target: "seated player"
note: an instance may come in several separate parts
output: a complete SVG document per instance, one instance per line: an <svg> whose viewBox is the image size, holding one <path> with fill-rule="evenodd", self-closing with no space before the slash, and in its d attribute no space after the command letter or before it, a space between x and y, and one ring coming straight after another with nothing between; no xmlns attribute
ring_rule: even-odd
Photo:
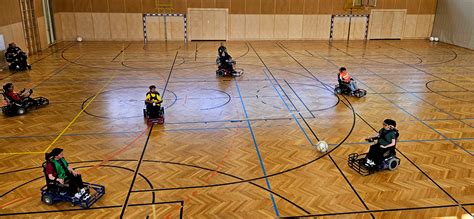
<svg viewBox="0 0 474 219"><path fill-rule="evenodd" d="M345 67L341 67L339 70L338 76L338 80L341 85L348 87L351 91L352 94L358 89L356 83L350 76L347 72L346 68Z"/></svg>
<svg viewBox="0 0 474 219"><path fill-rule="evenodd" d="M16 45L13 41L12 43L10 43L5 54L6 61L11 64L9 64L10 71L11 70L22 70L31 69L31 64L30 66L27 62L27 56L25 52L24 52L18 47Z"/></svg>
<svg viewBox="0 0 474 219"><path fill-rule="evenodd" d="M3 89L5 94L9 99L19 103L27 100L32 98L29 98L33 91L32 89L25 91L25 89L24 89L18 93L14 92L14 85L11 83L5 83L7 84L3 85Z"/></svg>
<svg viewBox="0 0 474 219"><path fill-rule="evenodd" d="M395 150L396 143L399 135L396 126L396 122L391 119L385 119L383 123L383 128L380 129L377 135L367 139L369 141L377 140L377 143L371 145L369 151L367 155L366 165L371 166L377 165L381 163L385 157L383 156L386 152L391 150Z"/></svg>
<svg viewBox="0 0 474 219"><path fill-rule="evenodd" d="M151 85L149 88L150 90L146 95L146 100L145 100L147 111L150 119L151 118L155 118L159 117L162 100L158 91L156 91L156 87L155 85Z"/></svg>
<svg viewBox="0 0 474 219"><path fill-rule="evenodd" d="M84 186L81 175L69 166L63 155L63 149L59 148L55 148L49 153L47 153L45 157L47 161L46 165L45 170L48 179L60 185L66 186L71 194L74 194L74 198L79 198L85 193L87 193L87 188ZM91 196L87 194L83 196L83 199L87 199Z"/></svg>
<svg viewBox="0 0 474 219"><path fill-rule="evenodd" d="M229 74L233 74L235 71L233 67L234 63L235 63L232 59L232 58L228 53L226 47L225 47L222 42L221 45L218 49L218 60L219 68L225 69Z"/></svg>

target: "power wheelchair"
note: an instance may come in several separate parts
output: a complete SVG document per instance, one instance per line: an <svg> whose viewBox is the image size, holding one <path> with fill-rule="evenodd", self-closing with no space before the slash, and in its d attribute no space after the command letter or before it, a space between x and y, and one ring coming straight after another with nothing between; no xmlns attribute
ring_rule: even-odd
<svg viewBox="0 0 474 219"><path fill-rule="evenodd" d="M34 107L37 109L38 108L49 104L49 100L47 98L43 97L37 97L33 98L29 97L24 98L22 101L17 101L8 95L7 94L5 90L3 90L2 95L7 104L6 105L2 107L2 111L5 115L10 116L21 115L25 114L28 110Z"/></svg>
<svg viewBox="0 0 474 219"><path fill-rule="evenodd" d="M84 182L83 183L86 189L86 192L82 193L80 197L75 197L75 194L71 194L68 187L68 183L61 184L56 181L50 180L46 172L46 166L49 161L45 161L42 165L44 174L46 181L46 185L40 189L41 193L41 201L48 205L52 205L58 202L70 202L72 206L79 206L82 208L89 208L103 196L105 195L105 187L101 185Z"/></svg>

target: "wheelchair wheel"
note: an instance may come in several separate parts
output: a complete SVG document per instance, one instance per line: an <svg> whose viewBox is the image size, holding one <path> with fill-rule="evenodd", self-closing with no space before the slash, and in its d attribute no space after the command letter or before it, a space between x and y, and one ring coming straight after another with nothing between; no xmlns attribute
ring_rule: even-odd
<svg viewBox="0 0 474 219"><path fill-rule="evenodd" d="M146 109L143 109L143 113L144 117L148 116L146 114Z"/></svg>
<svg viewBox="0 0 474 219"><path fill-rule="evenodd" d="M392 171L398 168L400 161L399 159L394 157L395 158L390 158L392 159L388 160L388 169Z"/></svg>
<svg viewBox="0 0 474 219"><path fill-rule="evenodd" d="M47 194L43 194L45 195L42 195L42 200L44 203L48 205L52 205L53 203L53 197L52 199L51 195Z"/></svg>
<svg viewBox="0 0 474 219"><path fill-rule="evenodd" d="M342 93L342 89L340 87L336 87L334 90L335 93L337 94L341 94Z"/></svg>
<svg viewBox="0 0 474 219"><path fill-rule="evenodd" d="M18 115L22 115L26 113L26 108L21 107L17 109L17 113Z"/></svg>

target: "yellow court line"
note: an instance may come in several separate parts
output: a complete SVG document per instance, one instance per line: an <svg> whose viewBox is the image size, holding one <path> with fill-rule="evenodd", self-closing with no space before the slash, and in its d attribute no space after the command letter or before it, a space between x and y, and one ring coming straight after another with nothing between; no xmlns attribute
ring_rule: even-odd
<svg viewBox="0 0 474 219"><path fill-rule="evenodd" d="M59 139L67 130L77 119L87 108L102 91L108 86L115 77L115 73L109 80L90 100L85 106L74 118L63 130L53 141L42 153L46 153Z"/></svg>
<svg viewBox="0 0 474 219"><path fill-rule="evenodd" d="M152 205L153 213L153 218L156 219L155 205L155 204Z"/></svg>
<svg viewBox="0 0 474 219"><path fill-rule="evenodd" d="M33 152L12 152L0 153L0 155L20 155L35 154L42 154L46 152L40 151L35 151Z"/></svg>

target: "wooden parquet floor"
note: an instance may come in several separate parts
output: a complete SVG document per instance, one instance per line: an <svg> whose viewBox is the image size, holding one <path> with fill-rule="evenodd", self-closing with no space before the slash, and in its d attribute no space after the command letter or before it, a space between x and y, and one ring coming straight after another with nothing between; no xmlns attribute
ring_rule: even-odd
<svg viewBox="0 0 474 219"><path fill-rule="evenodd" d="M431 43L421 40L361 42L291 41L226 42L228 50L246 74L236 79L215 77L215 61L218 42L152 42L144 46L141 42L63 42L29 59L33 66L31 71L14 73L0 72L1 83L14 82L16 89L34 88L34 96L44 96L50 99L50 106L30 111L22 116L0 118L0 216L11 218L274 218L281 217L360 218L471 218L474 211L474 51L442 43ZM45 152L55 147L64 148L67 160L82 173L85 181L105 185L107 194L87 210L61 203L49 206L42 203L39 190L44 184L41 166ZM365 153L370 145L363 140L380 129L384 118L391 118L397 121L401 136L397 147L401 165L396 171L384 171L364 177L352 170L346 163L349 153ZM167 121L162 125L147 125L142 113L144 96L150 84L156 84L164 99ZM346 66L351 75L368 94L361 99L333 94L337 71L340 66ZM319 140L326 140L331 147L327 153L319 153L314 146Z"/></svg>

